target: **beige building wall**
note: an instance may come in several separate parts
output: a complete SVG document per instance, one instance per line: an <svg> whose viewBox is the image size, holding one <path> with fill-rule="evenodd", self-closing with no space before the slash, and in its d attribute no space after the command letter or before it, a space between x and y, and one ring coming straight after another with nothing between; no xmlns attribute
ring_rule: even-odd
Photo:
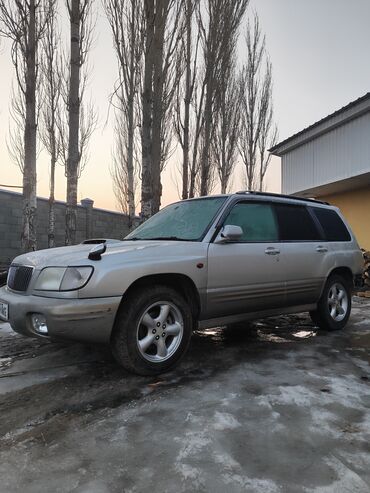
<svg viewBox="0 0 370 493"><path fill-rule="evenodd" d="M333 205L339 207L350 225L359 243L360 247L370 251L370 184L367 187L355 190L327 195L322 195L314 197L328 202Z"/></svg>

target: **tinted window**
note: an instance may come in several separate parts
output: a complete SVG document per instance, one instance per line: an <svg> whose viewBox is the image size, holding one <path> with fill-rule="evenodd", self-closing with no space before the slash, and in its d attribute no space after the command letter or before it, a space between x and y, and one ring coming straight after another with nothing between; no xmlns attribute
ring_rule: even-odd
<svg viewBox="0 0 370 493"><path fill-rule="evenodd" d="M325 236L326 240L331 241L351 241L351 237L345 225L340 217L336 211L328 209L320 208L312 208L321 225L324 231Z"/></svg>
<svg viewBox="0 0 370 493"><path fill-rule="evenodd" d="M316 226L314 221L306 207L300 206L281 204L276 204L275 207L279 224L280 238L283 241L313 241L320 240L320 234Z"/></svg>
<svg viewBox="0 0 370 493"><path fill-rule="evenodd" d="M243 231L243 235L241 241L250 242L255 242L278 241L278 231L274 214L272 208L269 204L253 203L238 203L233 208L227 217L224 223L226 225L233 225L240 226Z"/></svg>
<svg viewBox="0 0 370 493"><path fill-rule="evenodd" d="M124 239L128 240L133 239L137 240L164 239L175 239L191 241L197 241L203 237L208 227L218 211L225 202L225 197L213 197L211 198L198 199L174 203L166 207L153 216L137 228Z"/></svg>

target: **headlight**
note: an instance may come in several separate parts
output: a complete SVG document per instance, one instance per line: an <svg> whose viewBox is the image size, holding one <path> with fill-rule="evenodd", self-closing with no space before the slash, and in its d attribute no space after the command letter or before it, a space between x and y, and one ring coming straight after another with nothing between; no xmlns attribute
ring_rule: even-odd
<svg viewBox="0 0 370 493"><path fill-rule="evenodd" d="M36 282L35 289L42 290L55 291L59 291L62 280L64 275L66 271L66 268L54 267L49 267L42 270Z"/></svg>
<svg viewBox="0 0 370 493"><path fill-rule="evenodd" d="M60 291L66 291L79 289L83 287L87 283L90 278L93 271L93 267L68 267L63 277L60 287Z"/></svg>
<svg viewBox="0 0 370 493"><path fill-rule="evenodd" d="M35 288L36 290L51 291L70 291L79 289L86 285L93 271L93 267L87 266L83 267L47 267L42 270L36 282Z"/></svg>

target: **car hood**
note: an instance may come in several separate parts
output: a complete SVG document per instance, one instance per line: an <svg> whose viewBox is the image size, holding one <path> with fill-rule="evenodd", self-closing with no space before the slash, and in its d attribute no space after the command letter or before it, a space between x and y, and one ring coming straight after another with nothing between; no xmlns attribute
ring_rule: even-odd
<svg viewBox="0 0 370 493"><path fill-rule="evenodd" d="M111 243L107 242L107 247L106 251L102 256L102 263L114 261L120 262L146 257L159 257L171 255L176 253L187 254L190 256L189 245L193 242L158 240L141 240L139 241L124 241ZM101 261L91 261L88 257L90 250L97 245L91 244L80 244L73 246L61 247L30 252L16 257L13 262L15 264L27 265L39 269L48 266L60 266L95 265ZM200 242L196 242L199 247Z"/></svg>

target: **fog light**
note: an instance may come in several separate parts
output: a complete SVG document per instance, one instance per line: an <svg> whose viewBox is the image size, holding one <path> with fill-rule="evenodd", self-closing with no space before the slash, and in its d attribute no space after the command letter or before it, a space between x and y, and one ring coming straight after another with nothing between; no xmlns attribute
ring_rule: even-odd
<svg viewBox="0 0 370 493"><path fill-rule="evenodd" d="M32 323L34 330L40 334L44 335L48 335L48 330L45 316L44 315L35 313L36 314L32 314Z"/></svg>

